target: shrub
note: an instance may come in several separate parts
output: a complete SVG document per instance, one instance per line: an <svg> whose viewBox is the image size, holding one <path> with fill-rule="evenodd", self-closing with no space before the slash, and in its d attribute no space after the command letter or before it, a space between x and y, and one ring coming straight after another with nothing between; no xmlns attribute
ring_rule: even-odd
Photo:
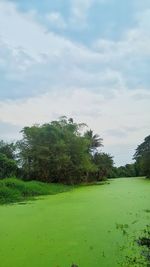
<svg viewBox="0 0 150 267"><path fill-rule="evenodd" d="M27 199L32 198L36 196L47 195L51 195L67 191L71 189L73 187L61 184L49 184L36 181L29 181L29 182L17 179L18 178L5 178L7 179L0 180L0 204L16 202L21 201L23 201Z"/></svg>

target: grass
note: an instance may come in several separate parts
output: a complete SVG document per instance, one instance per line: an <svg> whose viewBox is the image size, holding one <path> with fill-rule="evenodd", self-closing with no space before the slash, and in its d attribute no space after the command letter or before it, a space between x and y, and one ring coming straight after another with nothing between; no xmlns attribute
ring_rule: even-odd
<svg viewBox="0 0 150 267"><path fill-rule="evenodd" d="M36 181L28 181L30 182L20 180L15 178L8 178L6 179L0 180L0 204L7 204L12 203L25 201L32 198L39 196L46 195L52 195L64 192L71 190L72 187L70 186L59 184L49 184Z"/></svg>

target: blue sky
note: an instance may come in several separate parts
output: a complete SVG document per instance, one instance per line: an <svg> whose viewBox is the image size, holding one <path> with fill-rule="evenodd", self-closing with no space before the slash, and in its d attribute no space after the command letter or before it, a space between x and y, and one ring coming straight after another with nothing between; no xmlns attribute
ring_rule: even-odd
<svg viewBox="0 0 150 267"><path fill-rule="evenodd" d="M134 10L135 6L133 1L126 1L110 0L102 1L98 0L94 1L73 1L67 0L63 1L59 0L55 1L28 1L14 1L22 12L27 12L31 10L36 10L40 18L41 22L45 23L46 27L50 30L53 25L53 28L61 33L62 29L56 27L55 23L51 25L42 17L49 13L59 13L62 17L68 27L64 27L63 34L74 40L78 40L80 42L85 42L86 45L90 43L94 38L98 38L100 36L104 38L113 38L117 39L122 33L122 31L135 24ZM82 9L82 15L80 15L80 22L79 17L77 18L80 25L76 25L76 19L74 24L70 25L69 24L72 18L73 3L76 8ZM84 31L79 28L84 28Z"/></svg>
<svg viewBox="0 0 150 267"><path fill-rule="evenodd" d="M128 163L132 162L132 156L137 145L149 134L150 116L150 77L149 73L150 61L150 2L146 0L128 0L124 1L116 0L57 0L53 1L45 0L41 1L33 0L0 0L0 137L8 140L19 138L19 130L25 125L47 122L57 118L62 115L74 117L78 121L85 122L104 138L104 150L112 154L117 165Z"/></svg>

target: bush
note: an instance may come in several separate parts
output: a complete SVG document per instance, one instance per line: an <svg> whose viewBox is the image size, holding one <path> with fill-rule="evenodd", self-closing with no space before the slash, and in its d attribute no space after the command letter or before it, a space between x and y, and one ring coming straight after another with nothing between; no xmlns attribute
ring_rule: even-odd
<svg viewBox="0 0 150 267"><path fill-rule="evenodd" d="M2 185L0 182L0 204L15 202L20 201L22 198L21 194L17 189L11 190L13 189L6 187L8 186Z"/></svg>
<svg viewBox="0 0 150 267"><path fill-rule="evenodd" d="M25 181L17 179L18 178L5 178L7 179L0 180L0 204L16 202L21 201L23 201L27 199L32 198L36 196L47 195L51 195L67 191L71 189L73 187L69 186L60 184L50 184L34 181L25 182Z"/></svg>

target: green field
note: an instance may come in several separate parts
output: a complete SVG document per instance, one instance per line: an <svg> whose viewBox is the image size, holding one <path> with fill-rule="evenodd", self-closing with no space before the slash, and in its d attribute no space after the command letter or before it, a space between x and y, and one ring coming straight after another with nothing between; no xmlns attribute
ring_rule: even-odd
<svg viewBox="0 0 150 267"><path fill-rule="evenodd" d="M131 241L141 234L141 232L150 221L150 182L142 178L127 178L123 179L110 180L110 184L80 187L68 192L56 195L42 197L36 201L31 201L24 205L19 204L11 205L4 205L0 206L0 267L70 267L72 263L76 263L80 267L106 267L129 266L125 264L125 257L128 253L132 257L135 252L131 245Z"/></svg>

